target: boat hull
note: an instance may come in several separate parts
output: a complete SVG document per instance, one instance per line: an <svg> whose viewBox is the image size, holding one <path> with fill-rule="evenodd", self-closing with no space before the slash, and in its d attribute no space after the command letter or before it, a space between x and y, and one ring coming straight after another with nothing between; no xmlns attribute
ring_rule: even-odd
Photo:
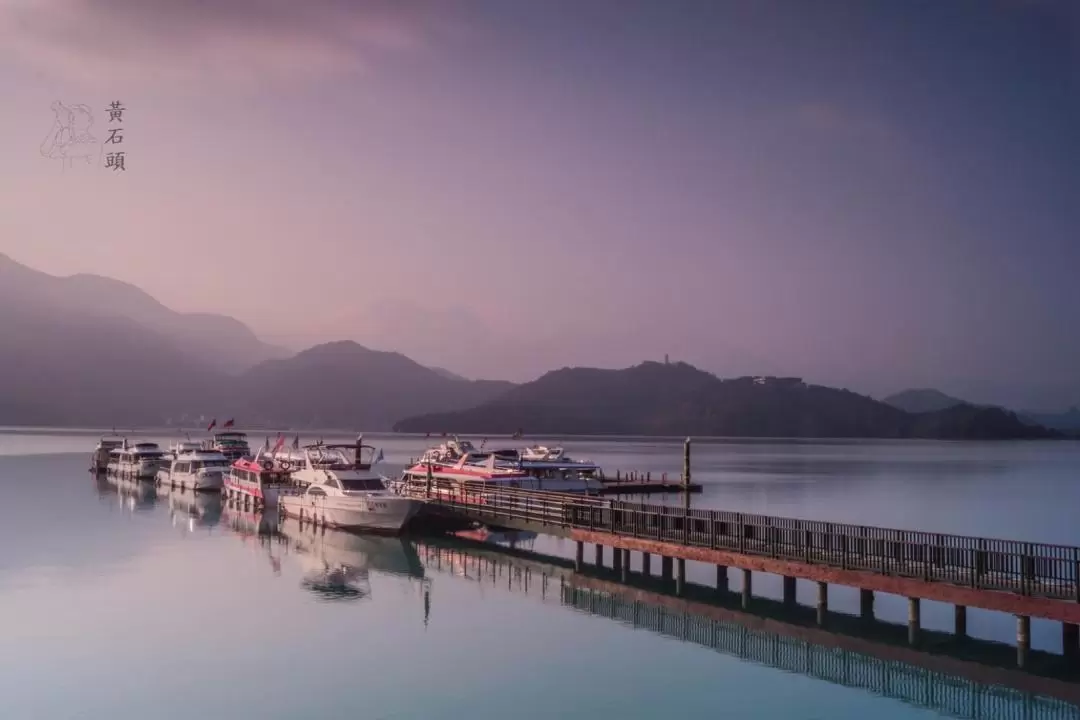
<svg viewBox="0 0 1080 720"><path fill-rule="evenodd" d="M220 491L224 485L224 473L173 473L169 470L163 469L158 472L157 477L159 483L177 487L191 489L197 491Z"/></svg>
<svg viewBox="0 0 1080 720"><path fill-rule="evenodd" d="M313 497L309 495L279 497L278 504L284 514L343 529L399 534L422 507L422 502L402 497Z"/></svg>
<svg viewBox="0 0 1080 720"><path fill-rule="evenodd" d="M110 462L107 466L107 471L112 474L118 475L124 477L134 478L142 480L152 480L156 478L160 467L159 461L141 461L139 462Z"/></svg>

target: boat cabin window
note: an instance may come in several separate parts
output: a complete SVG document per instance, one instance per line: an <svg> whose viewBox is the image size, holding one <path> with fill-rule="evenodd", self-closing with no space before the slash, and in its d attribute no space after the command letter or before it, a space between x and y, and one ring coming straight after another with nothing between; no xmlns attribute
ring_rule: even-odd
<svg viewBox="0 0 1080 720"><path fill-rule="evenodd" d="M381 480L377 478L362 478L358 479L341 479L342 489L348 491L377 491L385 489Z"/></svg>
<svg viewBox="0 0 1080 720"><path fill-rule="evenodd" d="M326 492L320 488L316 486L310 486L308 490L308 495L321 496L326 496Z"/></svg>
<svg viewBox="0 0 1080 720"><path fill-rule="evenodd" d="M189 472L189 463L185 462L177 462L175 466L175 472L181 473L185 473Z"/></svg>

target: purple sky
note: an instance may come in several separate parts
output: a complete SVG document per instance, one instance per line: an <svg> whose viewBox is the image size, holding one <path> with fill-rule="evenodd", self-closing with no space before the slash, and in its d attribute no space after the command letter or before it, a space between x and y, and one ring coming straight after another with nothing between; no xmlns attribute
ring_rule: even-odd
<svg viewBox="0 0 1080 720"><path fill-rule="evenodd" d="M178 310L226 312L248 323L267 340L295 347L346 337L473 376L523 380L563 365L624 366L667 353L721 374L785 373L878 395L911 386L933 386L978 400L1050 408L1080 402L1080 4L1070 0L912 0L901 2L511 0L431 3L267 0L0 0L0 252L55 275L89 271L133 282ZM91 105L100 132L114 98L125 103L126 174L47 160L40 153L56 100Z"/></svg>

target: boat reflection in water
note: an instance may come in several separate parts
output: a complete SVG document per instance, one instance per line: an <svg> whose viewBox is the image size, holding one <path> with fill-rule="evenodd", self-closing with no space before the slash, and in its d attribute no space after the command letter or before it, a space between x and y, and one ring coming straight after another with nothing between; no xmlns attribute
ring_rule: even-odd
<svg viewBox="0 0 1080 720"><path fill-rule="evenodd" d="M173 526L184 527L191 533L200 528L209 530L220 523L222 516L222 499L219 493L198 493L189 488L171 488L164 483L156 488L156 497L167 505Z"/></svg>
<svg viewBox="0 0 1080 720"><path fill-rule="evenodd" d="M145 512L153 509L156 505L158 499L152 484L142 483L136 479L110 475L97 477L95 481L98 494L102 497L115 496L119 506L130 512Z"/></svg>
<svg viewBox="0 0 1080 720"><path fill-rule="evenodd" d="M412 543L397 537L361 535L339 530L319 527L290 518L281 521L279 531L289 544L290 550L298 555L303 572L302 585L323 600L357 600L370 596L371 590L369 573L373 571L401 577L422 579L425 573L418 554Z"/></svg>

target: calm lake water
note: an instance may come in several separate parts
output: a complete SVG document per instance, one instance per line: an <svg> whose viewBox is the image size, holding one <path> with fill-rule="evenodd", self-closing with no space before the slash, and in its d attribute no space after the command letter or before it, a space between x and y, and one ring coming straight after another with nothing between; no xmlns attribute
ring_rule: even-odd
<svg viewBox="0 0 1080 720"><path fill-rule="evenodd" d="M984 687L913 664L819 644L815 639L738 613L723 622L634 595L609 579L595 592L577 587L559 559L573 556L573 544L545 537L523 538L516 554L421 538L369 538L332 531L315 534L290 522L269 536L270 521L223 506L219 499L97 479L85 470L96 432L0 429L0 480L5 500L0 559L0 688L5 718L532 718L662 718L671 716L761 718L1078 717L1077 708L1012 689ZM693 478L706 486L694 506L1080 545L1080 443L765 442L697 442L693 452ZM679 474L681 442L584 440L562 441L572 456L594 459L607 468ZM396 470L429 443L423 438L371 435L365 440L384 449L387 474ZM1014 618L971 609L968 622L972 636L1006 642L1015 636ZM1033 648L1060 652L1059 625L1032 622ZM875 609L880 620L906 621L905 599L879 595ZM924 602L923 628L951 629L952 608ZM829 610L856 613L857 590L833 587ZM780 598L781 579L763 575L754 577L755 596ZM688 562L688 581L713 586L715 569ZM799 583L799 601L812 605L815 588ZM741 573L730 572L730 587L739 591ZM175 438L150 433L163 444Z"/></svg>

